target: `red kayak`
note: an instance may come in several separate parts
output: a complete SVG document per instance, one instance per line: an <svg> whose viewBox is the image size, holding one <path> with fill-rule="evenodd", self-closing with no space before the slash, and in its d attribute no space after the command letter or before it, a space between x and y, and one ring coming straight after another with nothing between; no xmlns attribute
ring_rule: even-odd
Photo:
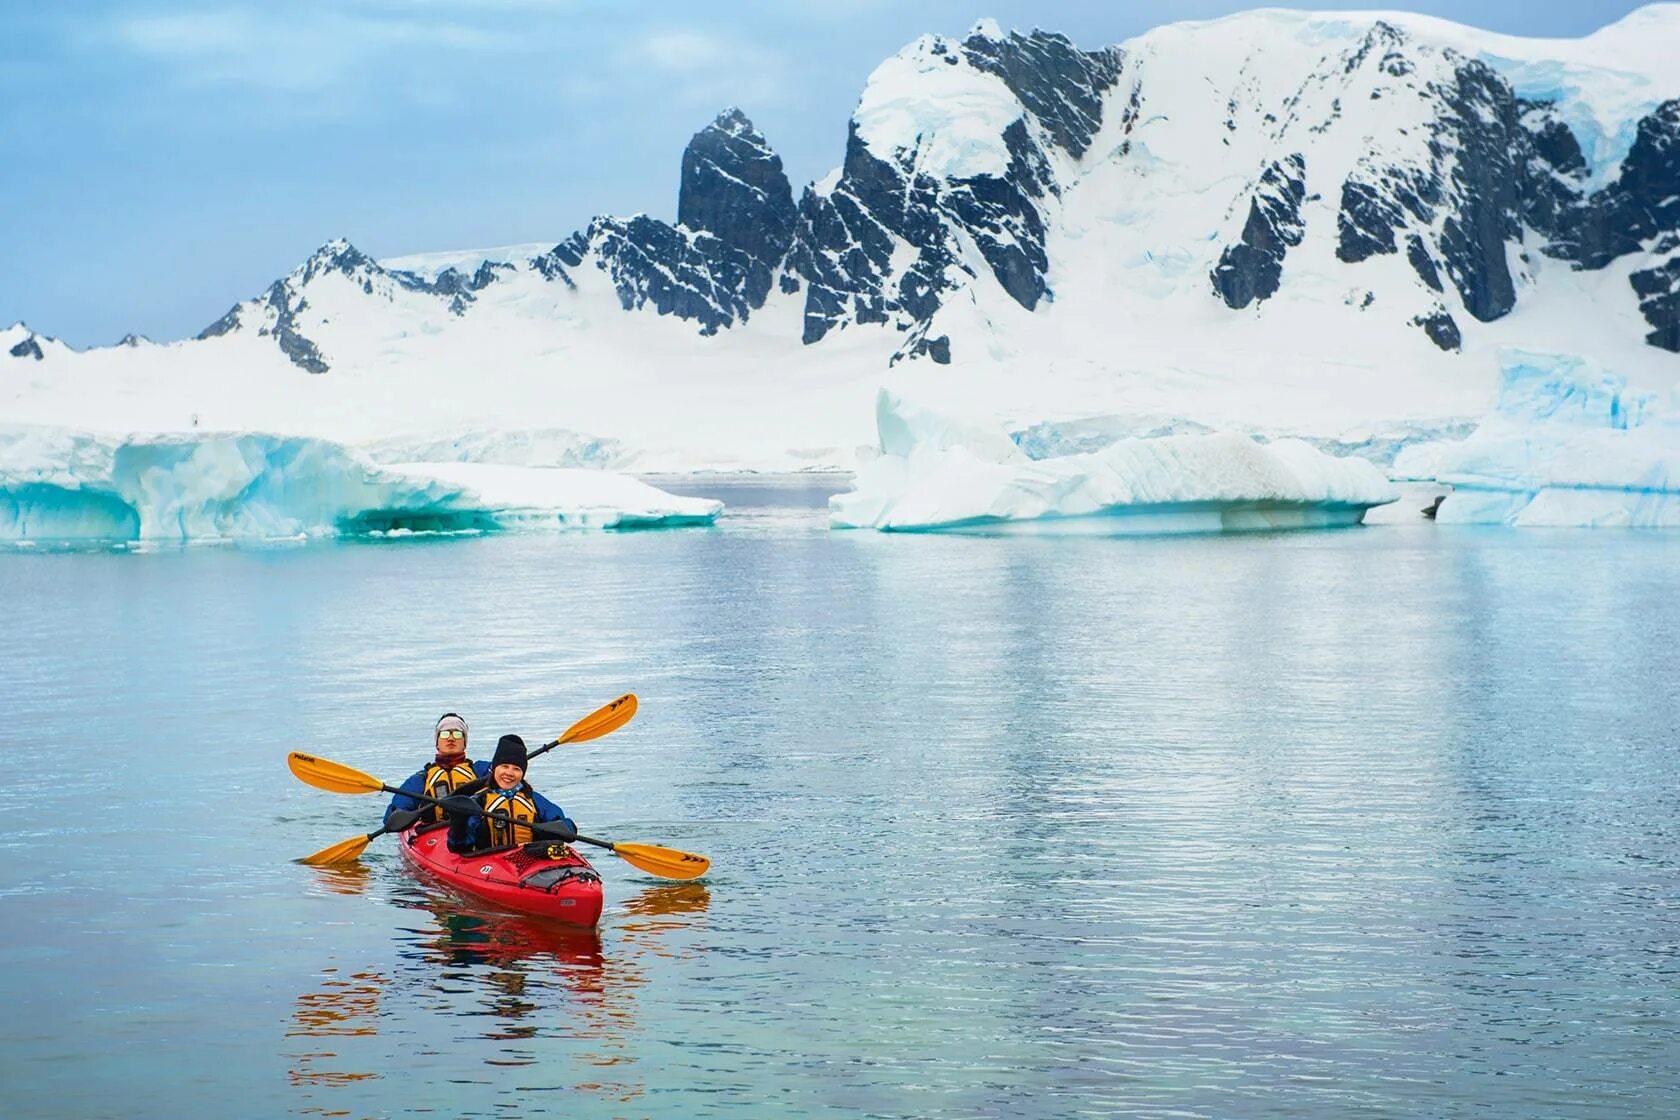
<svg viewBox="0 0 1680 1120"><path fill-rule="evenodd" d="M590 863L567 844L543 842L464 855L450 852L447 845L448 825L440 824L411 828L402 834L399 846L406 860L419 872L453 890L504 909L586 927L596 926L603 906L602 882Z"/></svg>

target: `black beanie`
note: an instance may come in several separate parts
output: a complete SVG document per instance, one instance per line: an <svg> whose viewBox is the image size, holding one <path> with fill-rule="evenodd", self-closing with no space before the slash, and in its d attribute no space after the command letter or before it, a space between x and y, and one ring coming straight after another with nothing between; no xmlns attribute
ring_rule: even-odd
<svg viewBox="0 0 1680 1120"><path fill-rule="evenodd" d="M517 765L522 772L528 767L527 749L520 735L509 734L501 737L498 741L491 763L492 768L506 764Z"/></svg>

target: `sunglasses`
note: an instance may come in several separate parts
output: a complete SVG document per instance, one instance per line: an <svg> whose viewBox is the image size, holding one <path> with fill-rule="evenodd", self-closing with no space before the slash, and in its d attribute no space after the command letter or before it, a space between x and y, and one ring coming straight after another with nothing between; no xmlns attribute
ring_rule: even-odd
<svg viewBox="0 0 1680 1120"><path fill-rule="evenodd" d="M460 741L466 739L466 732L458 730L445 730L437 733L437 738L441 740L451 740Z"/></svg>

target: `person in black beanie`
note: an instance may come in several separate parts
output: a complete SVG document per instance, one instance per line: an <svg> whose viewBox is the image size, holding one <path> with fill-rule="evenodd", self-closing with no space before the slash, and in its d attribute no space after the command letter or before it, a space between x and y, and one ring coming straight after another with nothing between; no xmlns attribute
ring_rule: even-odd
<svg viewBox="0 0 1680 1120"><path fill-rule="evenodd" d="M510 817L516 822L560 823L575 835L575 825L558 806L534 790L524 779L528 758L525 743L517 734L501 736L489 766L488 782L471 798L478 808ZM449 847L452 851L465 852L523 844L533 839L533 832L523 823L513 823L456 811L458 807L446 805L450 821Z"/></svg>

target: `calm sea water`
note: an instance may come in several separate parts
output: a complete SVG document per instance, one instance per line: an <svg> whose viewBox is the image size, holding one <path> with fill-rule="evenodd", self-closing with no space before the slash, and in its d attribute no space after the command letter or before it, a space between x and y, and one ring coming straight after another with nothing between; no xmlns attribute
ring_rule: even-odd
<svg viewBox="0 0 1680 1120"><path fill-rule="evenodd" d="M10 775L0 847L0 1066L7 1117L350 1116L780 1117L1668 1117L1680 1099L1680 535L1456 530L1412 518L1342 532L1135 540L950 538L827 533L819 506L831 484L704 485L737 511L715 530L0 557L0 740ZM702 884L665 885L603 855L609 904L597 935L474 911L411 882L386 837L352 870L328 873L289 861L377 824L383 798L333 796L296 783L282 760L299 748L399 781L427 757L430 724L446 708L467 713L480 756L507 730L539 743L619 693L634 690L642 711L623 731L543 757L530 777L595 836L677 845L714 859Z"/></svg>

